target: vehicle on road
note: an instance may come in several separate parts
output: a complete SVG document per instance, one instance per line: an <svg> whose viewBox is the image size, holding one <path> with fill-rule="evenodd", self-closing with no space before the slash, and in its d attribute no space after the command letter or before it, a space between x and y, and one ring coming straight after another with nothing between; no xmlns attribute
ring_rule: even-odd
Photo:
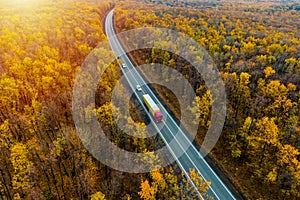
<svg viewBox="0 0 300 200"><path fill-rule="evenodd" d="M126 67L125 63L123 63L121 64L122 68L126 68L127 66Z"/></svg>
<svg viewBox="0 0 300 200"><path fill-rule="evenodd" d="M152 99L149 95L150 94L146 94L144 95L143 96L143 101L150 112L152 116L153 117L155 122L157 123L162 121L163 116L158 106L157 105Z"/></svg>
<svg viewBox="0 0 300 200"><path fill-rule="evenodd" d="M136 90L140 92L142 91L142 89L140 85L136 85Z"/></svg>

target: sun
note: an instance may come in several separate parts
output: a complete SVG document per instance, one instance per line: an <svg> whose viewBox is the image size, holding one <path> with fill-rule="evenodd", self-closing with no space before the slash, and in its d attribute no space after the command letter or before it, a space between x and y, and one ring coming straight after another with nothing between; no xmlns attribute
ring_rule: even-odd
<svg viewBox="0 0 300 200"><path fill-rule="evenodd" d="M40 0L5 0L6 5L10 6L11 7L22 7L33 6L38 4L42 1Z"/></svg>

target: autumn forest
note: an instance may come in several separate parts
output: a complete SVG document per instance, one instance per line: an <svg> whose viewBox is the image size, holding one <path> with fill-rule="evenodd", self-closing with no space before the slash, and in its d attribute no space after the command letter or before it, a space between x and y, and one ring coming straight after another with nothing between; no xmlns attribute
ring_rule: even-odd
<svg viewBox="0 0 300 200"><path fill-rule="evenodd" d="M190 180L186 178L176 163L153 172L136 174L123 172L110 168L93 157L83 144L76 132L72 114L72 99L75 77L86 57L103 41L107 40L104 27L105 17L110 10L114 9L114 29L118 33L141 27L160 27L178 31L194 39L207 51L217 67L225 85L227 102L226 120L217 144L207 157L208 161L222 176L238 199L300 199L300 4L296 1L188 1L155 0L127 1L41 0L10 1L0 0L0 199L143 199L147 200L160 199L199 199L195 187L208 199L211 199L206 191L210 183L202 179L200 175L191 169ZM190 119L185 125L187 129L194 124L199 127L194 143L200 146L211 122L211 107L213 100L203 78L193 70L192 66L181 57L168 51L152 48L128 52L131 61L137 65L153 63L160 63L176 70L184 75L195 91L197 103L187 107ZM105 71L105 76L101 77L97 88L95 113L108 138L119 147L135 153L142 152L154 156L151 152L159 147L162 142L152 138L146 139L134 138L118 128L111 111L114 107L111 102L111 93L122 73L117 59ZM179 120L181 115L176 97L166 88L153 84L152 87L174 116ZM139 109L131 97L131 118L123 118L129 128L138 123L142 129L135 129L140 134L147 135L144 119L145 111ZM160 74L164 77L165 72L161 69L154 71L144 69L140 72L145 76L155 72ZM120 40L125 49L131 45L127 40ZM108 52L97 52L102 56ZM194 121L195 117L200 117L200 121ZM192 188L191 180L196 183ZM120 118L123 110L119 110ZM182 88L183 95L186 88Z"/></svg>

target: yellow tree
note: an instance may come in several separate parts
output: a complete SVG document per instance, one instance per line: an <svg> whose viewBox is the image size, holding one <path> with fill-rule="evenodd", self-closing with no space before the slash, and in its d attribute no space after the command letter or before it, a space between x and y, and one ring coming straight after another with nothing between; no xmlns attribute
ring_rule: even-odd
<svg viewBox="0 0 300 200"><path fill-rule="evenodd" d="M300 152L294 147L290 145L286 144L281 146L280 147L280 148L276 155L277 157L277 166L273 168L273 171L268 174L268 181L275 183L277 181L281 183L281 187L283 194L284 194L291 197L300 197L300 193L298 189L300 186L300 163L297 158L300 154Z"/></svg>
<svg viewBox="0 0 300 200"><path fill-rule="evenodd" d="M189 106L188 109L191 113L191 118L190 122L191 122L195 125L199 125L206 128L209 127L210 123L210 115L212 102L212 98L209 90L207 90L201 97L197 96L196 97L196 101L193 102L192 106ZM200 119L200 123L199 121Z"/></svg>
<svg viewBox="0 0 300 200"><path fill-rule="evenodd" d="M116 130L117 130L115 125L115 119L113 113L115 114L117 118L121 115L119 111L119 108L115 107L112 103L113 102L108 102L99 107L96 111L96 115L97 117L106 127L111 129L112 134L116 134ZM91 111L89 111L87 112L91 112Z"/></svg>
<svg viewBox="0 0 300 200"><path fill-rule="evenodd" d="M235 96L235 103L234 101L236 113L235 116L236 119L240 110L240 115L243 115L248 113L246 112L250 106L249 103L250 100L251 102L250 89L248 85L250 84L250 80L251 75L245 72L242 72L239 77L238 83L237 84L237 88Z"/></svg>
<svg viewBox="0 0 300 200"><path fill-rule="evenodd" d="M250 128L252 124L252 120L251 117L247 117L242 126L242 127L239 128L237 134L231 134L230 139L231 139L230 144L230 148L232 157L236 158L241 157L242 154L246 152L247 142L247 137L248 137L250 132Z"/></svg>
<svg viewBox="0 0 300 200"><path fill-rule="evenodd" d="M1 108L0 119L4 120L6 117L7 119L9 115L12 115L19 111L20 107L19 101L20 95L19 88L20 90L21 81L13 79L14 78L9 77L5 74L1 74L3 75L0 75L0 90L1 94L0 101L0 110Z"/></svg>
<svg viewBox="0 0 300 200"><path fill-rule="evenodd" d="M138 193L141 198L147 200L153 200L157 199L155 197L155 188L150 185L148 180L146 180L142 182L140 187L141 189L140 193L139 191Z"/></svg>
<svg viewBox="0 0 300 200"><path fill-rule="evenodd" d="M183 175L184 176L183 180L183 184L180 187L180 194L182 199L194 199L196 200L200 198L198 192L200 192L201 196L208 200L214 199L208 195L207 192L208 189L210 185L210 182L206 181L201 177L200 173L195 171L194 169L190 169L189 175L190 179L188 179ZM194 185L194 186L192 185L193 183ZM196 190L195 188L196 186Z"/></svg>
<svg viewBox="0 0 300 200"><path fill-rule="evenodd" d="M139 194L142 199L169 199L173 200L178 199L179 193L179 189L176 176L174 176L173 171L172 169L170 172L167 172L163 173L159 171L154 171L150 172L151 178L151 182L150 184L148 180L143 181L141 185L141 190Z"/></svg>
<svg viewBox="0 0 300 200"><path fill-rule="evenodd" d="M10 121L6 120L1 124L0 125L0 148L5 148L9 149L12 144L13 144L14 140L11 132L9 128L9 122Z"/></svg>
<svg viewBox="0 0 300 200"><path fill-rule="evenodd" d="M255 123L255 128L252 133L252 134L247 137L248 145L249 150L248 151L251 162L250 164L254 170L254 174L259 178L265 178L266 176L275 165L276 161L275 155L278 150L279 143L278 133L279 131L277 126L275 123L275 118L262 117L262 119L258 119Z"/></svg>
<svg viewBox="0 0 300 200"><path fill-rule="evenodd" d="M27 194L28 196L27 191L30 187L30 177L29 177L31 173L30 169L33 165L33 164L28 158L29 154L27 146L21 143L16 143L11 147L11 151L10 160L12 164L14 172L13 174L12 181L12 185L15 192L14 194L14 198L18 199L19 198L24 198Z"/></svg>
<svg viewBox="0 0 300 200"><path fill-rule="evenodd" d="M105 200L105 195L101 192L96 192L95 194L91 195L91 198L89 199L94 200Z"/></svg>
<svg viewBox="0 0 300 200"><path fill-rule="evenodd" d="M269 66L264 69L265 77L266 78L267 78L276 72L275 71L271 66Z"/></svg>
<svg viewBox="0 0 300 200"><path fill-rule="evenodd" d="M4 196L11 198L11 193L12 193L10 180L11 180L12 173L13 173L10 168L10 163L9 159L10 151L11 146L15 143L15 141L10 130L9 124L9 120L5 120L1 125L0 123L0 153L1 151L0 158L0 196L4 194Z"/></svg>
<svg viewBox="0 0 300 200"><path fill-rule="evenodd" d="M291 83L287 84L287 86L282 83L278 80L272 80L266 84L264 80L260 79L257 87L260 94L265 98L267 98L267 103L259 108L260 112L261 112L270 117L274 117L276 120L276 122L283 131L288 131L295 123L297 119L296 110L297 104L290 99L289 95L297 89L295 85ZM269 67L269 70L265 71L266 75L273 72Z"/></svg>

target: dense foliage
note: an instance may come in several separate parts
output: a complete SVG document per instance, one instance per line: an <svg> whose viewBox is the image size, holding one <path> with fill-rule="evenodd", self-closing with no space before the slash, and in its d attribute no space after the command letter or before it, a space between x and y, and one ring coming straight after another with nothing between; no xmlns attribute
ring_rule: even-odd
<svg viewBox="0 0 300 200"><path fill-rule="evenodd" d="M105 188L98 182L103 173L97 172L101 168L84 149L74 131L71 115L71 100L74 77L76 72L87 55L105 36L102 30L101 20L112 6L108 3L97 4L93 3L79 3L43 1L36 5L6 3L1 2L0 15L0 142L0 199L56 199L87 198L92 194Z"/></svg>
<svg viewBox="0 0 300 200"><path fill-rule="evenodd" d="M103 31L103 22L106 14L114 5L110 2L68 1L39 1L29 0L22 3L1 1L0 16L0 150L0 199L121 199L148 199L159 198L164 199L186 197L199 198L187 180L179 181L180 173L178 169L175 175L171 166L159 171L143 174L130 174L114 170L104 165L92 157L84 147L75 130L71 112L74 81L77 72L89 53L101 42L107 39ZM86 108L86 112L95 112L104 130L113 143L129 151L150 153L156 147L153 140L144 140L126 135L118 128L114 121L111 110L114 109L110 97L111 93L121 75L119 65L115 61L106 69L105 74L99 81L95 102L97 106L96 110ZM199 183L198 187L205 193L208 184L202 180L198 174L191 172L195 181ZM135 122L130 118L124 118L128 127L134 127ZM139 134L146 134L145 126L140 122L141 128L135 131ZM104 55L109 53L98 48L94 53L98 55Z"/></svg>
<svg viewBox="0 0 300 200"><path fill-rule="evenodd" d="M198 3L194 1L177 3L169 1L152 1L157 3L148 5L133 3L120 4L115 10L115 27L119 32L140 27L163 27L173 29L184 33L198 41L210 54L220 71L226 86L228 105L227 115L224 130L222 136L213 152L214 156L228 173L232 180L241 187L245 195L252 199L262 198L271 199L280 199L285 198L295 199L300 197L300 152L300 126L299 122L300 110L300 49L299 20L293 20L300 18L299 4L292 2L288 3L274 2L248 3L226 2L210 2ZM189 64L176 55L156 49L145 49L131 52L132 59L138 64L151 63L160 63L175 68L186 76L198 95L198 104L201 108L201 120L199 124L205 130L209 125L209 110L211 103L209 92L205 89L203 80L195 75ZM167 96L159 86L154 86L158 92L168 100ZM197 139L201 143L204 134L200 129ZM173 108L173 112L180 116L177 110ZM191 115L196 115L191 106ZM157 69L156 73L165 74ZM126 41L122 41L126 47ZM163 45L173 45L167 43ZM170 108L175 106L170 104Z"/></svg>
<svg viewBox="0 0 300 200"><path fill-rule="evenodd" d="M114 5L108 2L72 1L40 1L28 0L23 4L12 1L0 0L0 164L0 199L157 199L198 199L197 195L175 165L154 172L143 174L132 174L116 171L102 164L92 157L83 146L75 130L71 114L73 84L76 73L88 54L102 41L106 39L103 29L103 18ZM285 198L296 199L300 197L300 128L299 124L300 108L300 54L299 23L300 7L296 2L283 3L277 2L244 3L219 1L213 2L179 1L160 0L156 1L144 0L146 4L134 2L117 3L115 11L115 27L118 32L138 27L153 26L170 28L184 33L193 38L207 50L219 69L225 83L228 101L226 122L222 136L212 154L230 178L243 192L249 199L281 199ZM210 123L211 96L199 74L195 73L189 64L180 57L158 49L147 49L129 53L137 64L152 63L160 63L175 68L187 78L196 92L198 103L187 107L191 117L190 123L199 124L200 128L196 139L200 144ZM113 119L110 95L121 74L118 64L114 62L106 70L106 75L100 78L95 101L97 105L96 114L109 139L121 148L134 152L150 153L157 147L152 137L146 140L129 136L117 127ZM129 128L140 122L140 128L134 131L139 134L147 134L141 115L142 110L135 109L134 98L131 103L131 116L134 120L119 115ZM154 85L156 90L170 107L175 115L180 117L178 103L166 88ZM191 178L197 183L197 187L204 193L208 185L199 175L191 170ZM200 122L193 120L195 116L201 116ZM165 74L157 68L155 73ZM97 52L102 56L108 52ZM200 106L200 114L196 108ZM183 95L186 88L182 88Z"/></svg>

